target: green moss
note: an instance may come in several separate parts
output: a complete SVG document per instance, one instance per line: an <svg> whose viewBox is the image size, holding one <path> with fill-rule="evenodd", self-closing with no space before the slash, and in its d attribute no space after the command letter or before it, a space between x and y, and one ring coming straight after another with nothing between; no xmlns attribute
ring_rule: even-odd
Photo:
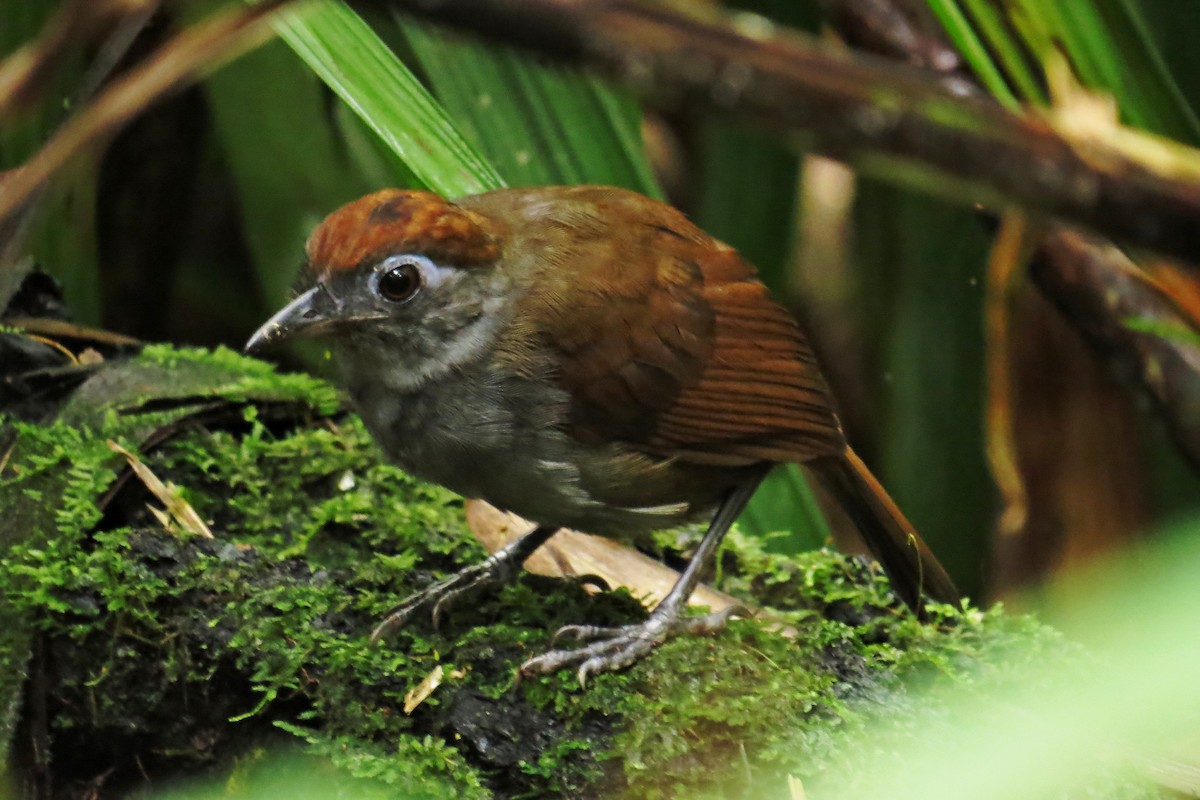
<svg viewBox="0 0 1200 800"><path fill-rule="evenodd" d="M737 621L718 636L673 640L625 673L595 676L582 692L569 672L512 686L517 664L548 646L550 630L567 623L621 624L645 615L625 591L591 597L575 584L527 576L511 587L455 608L438 632L419 619L382 647L368 647L367 633L392 604L437 576L480 558L481 550L465 528L460 500L383 463L358 419L335 415L335 393L309 378L280 375L232 353L153 349L118 374L80 391L96 405L87 411L77 395L72 425L14 426L22 447L0 482L0 495L39 532L15 540L0 563L11 612L43 633L57 672L45 699L56 766L66 780L105 759L133 785L141 780L134 767L160 775L227 767L285 732L340 773L406 796L666 796L780 792L787 773L817 780L826 772L846 769L845 736L879 720L901 731L926 719L912 698L931 685L1003 685L1027 659L1073 658L1055 634L1026 619L945 609L938 625L920 625L902 609L879 574L858 560L823 551L787 560L735 534L721 559L723 588L762 606L792 629L788 636L755 620ZM164 530L144 507L153 498L132 480L101 510L97 505L124 463L103 442L119 435L127 447L162 429L172 433L142 458L156 474L175 483L216 533L215 541ZM405 694L440 665L445 682L410 715L403 711ZM227 409L216 424L181 425L196 394ZM157 403L159 382L177 405ZM678 533L660 540L679 548Z"/></svg>
<svg viewBox="0 0 1200 800"><path fill-rule="evenodd" d="M10 611L53 639L57 659L74 665L54 686L57 730L80 729L124 739L156 730L158 757L192 751L182 728L176 741L158 727L185 694L212 703L209 722L232 720L231 727L278 723L351 772L403 788L410 796L481 796L482 779L445 736L433 733L446 688L426 702L422 713L410 717L401 711L405 694L439 664L454 669L446 654L469 654L463 666L486 661L494 666L447 682L482 687L489 695L501 696L528 639L543 634L541 611L498 626L512 639L482 641L469 624L445 636L406 630L391 647L368 648L365 634L397 599L419 587L433 572L449 570L482 554L463 524L461 501L444 490L418 483L383 463L357 419L324 419L333 391L309 378L275 378L269 367L218 351L210 364L197 352L156 349L91 389L92 409L76 397L72 422L43 427L9 422L21 445L2 487L25 510L54 509L45 519L33 519L0 561ZM218 376L205 399L285 402L314 396L316 405L294 412L285 432L263 421L256 405L247 405L223 427L185 429L142 458L154 473L172 481L220 537L215 542L163 531L144 506L157 503L133 480L102 515L97 504L125 462L104 444L112 436L136 452L137 444L123 436L133 422L115 408L139 408L137 428L143 432L175 424L178 415L157 402L155 375L174 375L176 370ZM532 606L528 587L517 587L483 604L494 621L513 617L512 605ZM560 760L536 755L523 781L568 781L547 766ZM167 380L177 399L200 390L195 380L185 387ZM583 592L564 586L574 600L559 609L584 605ZM251 365L246 378L230 380L229 370ZM232 671L244 682L213 688ZM562 736L547 752L573 749ZM85 720L72 715L75 708L88 708ZM210 754L191 752L199 764Z"/></svg>
<svg viewBox="0 0 1200 800"><path fill-rule="evenodd" d="M333 414L341 406L337 391L327 383L301 373L279 373L268 363L246 356L224 347L209 350L197 348L180 348L168 345L147 345L138 358L147 365L164 368L180 374L191 375L193 381L207 388L210 393L232 400L246 400L261 399L268 396L275 402L294 400L307 402L317 414Z"/></svg>

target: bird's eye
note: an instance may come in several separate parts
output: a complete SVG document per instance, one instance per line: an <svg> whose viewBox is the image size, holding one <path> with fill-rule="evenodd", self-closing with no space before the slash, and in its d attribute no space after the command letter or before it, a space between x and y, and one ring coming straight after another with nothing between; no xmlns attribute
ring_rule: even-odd
<svg viewBox="0 0 1200 800"><path fill-rule="evenodd" d="M414 263L402 263L389 269L381 274L378 281L378 292L385 299L391 302L403 302L415 295L421 286L421 272Z"/></svg>

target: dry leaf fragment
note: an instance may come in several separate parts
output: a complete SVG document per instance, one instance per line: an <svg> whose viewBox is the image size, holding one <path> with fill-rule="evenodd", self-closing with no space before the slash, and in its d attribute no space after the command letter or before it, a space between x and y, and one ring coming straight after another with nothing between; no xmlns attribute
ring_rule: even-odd
<svg viewBox="0 0 1200 800"><path fill-rule="evenodd" d="M524 563L524 568L533 573L557 577L589 575L599 577L611 587L624 586L647 606L653 606L666 596L679 577L678 572L628 546L607 538L562 529ZM488 551L492 552L532 528L532 524L513 514L501 511L483 501L473 500L467 502L468 526ZM714 612L745 605L736 599L701 583L689 600L689 605L706 606Z"/></svg>
<svg viewBox="0 0 1200 800"><path fill-rule="evenodd" d="M647 607L652 607L664 598L679 578L678 572L624 544L611 539L561 528L555 535L524 563L523 568L532 573L554 577L587 576L599 578L613 588L625 587ZM533 528L533 524L515 515L498 509L481 500L467 500L466 511L468 526L488 552L493 552ZM787 637L796 637L797 630L789 623L759 614L758 610L719 590L700 583L689 599L689 605L705 607L714 612L738 608L762 620L766 628Z"/></svg>
<svg viewBox="0 0 1200 800"><path fill-rule="evenodd" d="M444 672L443 666L439 664L415 687L406 694L404 704L404 714L411 714L413 710L427 699L442 683Z"/></svg>
<svg viewBox="0 0 1200 800"><path fill-rule="evenodd" d="M124 456L133 471L154 496L162 502L170 519L160 510L150 507L151 512L167 527L171 519L184 530L209 539L214 538L213 534L192 506L182 497L178 487L173 484L163 482L134 454L112 440L107 440L106 444L111 450Z"/></svg>
<svg viewBox="0 0 1200 800"><path fill-rule="evenodd" d="M89 346L79 354L78 359L79 364L88 366L101 364L105 360L102 354Z"/></svg>

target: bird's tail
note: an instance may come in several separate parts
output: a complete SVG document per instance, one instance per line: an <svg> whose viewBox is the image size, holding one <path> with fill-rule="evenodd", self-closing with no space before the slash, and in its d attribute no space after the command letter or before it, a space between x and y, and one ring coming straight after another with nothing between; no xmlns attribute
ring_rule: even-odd
<svg viewBox="0 0 1200 800"><path fill-rule="evenodd" d="M923 598L927 596L937 601L959 605L961 598L953 582L940 563L875 477L848 445L842 455L811 463L815 473L840 504L851 516L866 543L889 577L896 593L922 618L925 614Z"/></svg>

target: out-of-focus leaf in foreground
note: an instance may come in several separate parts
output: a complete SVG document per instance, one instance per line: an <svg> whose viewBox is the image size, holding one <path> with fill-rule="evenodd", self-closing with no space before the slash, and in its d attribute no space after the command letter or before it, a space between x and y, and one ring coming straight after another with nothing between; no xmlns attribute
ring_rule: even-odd
<svg viewBox="0 0 1200 800"><path fill-rule="evenodd" d="M1051 617L1068 636L1085 644L1092 668L1048 675L1032 658L1026 683L1004 695L984 696L964 686L952 706L958 710L941 725L929 726L914 737L909 729L887 757L875 730L862 733L872 744L861 752L874 754L859 762L853 775L839 774L817 795L851 800L886 797L902 800L1042 798L1076 796L1080 787L1094 784L1099 773L1163 777L1154 765L1170 763L1172 757L1195 762L1195 753L1179 752L1180 743L1195 746L1200 697L1195 678L1200 649L1194 621L1200 616L1200 586L1195 579L1195 565L1200 562L1200 519L1165 532L1154 547L1120 553L1104 566L1074 577L1052 592ZM1172 785L1193 794L1200 786Z"/></svg>

